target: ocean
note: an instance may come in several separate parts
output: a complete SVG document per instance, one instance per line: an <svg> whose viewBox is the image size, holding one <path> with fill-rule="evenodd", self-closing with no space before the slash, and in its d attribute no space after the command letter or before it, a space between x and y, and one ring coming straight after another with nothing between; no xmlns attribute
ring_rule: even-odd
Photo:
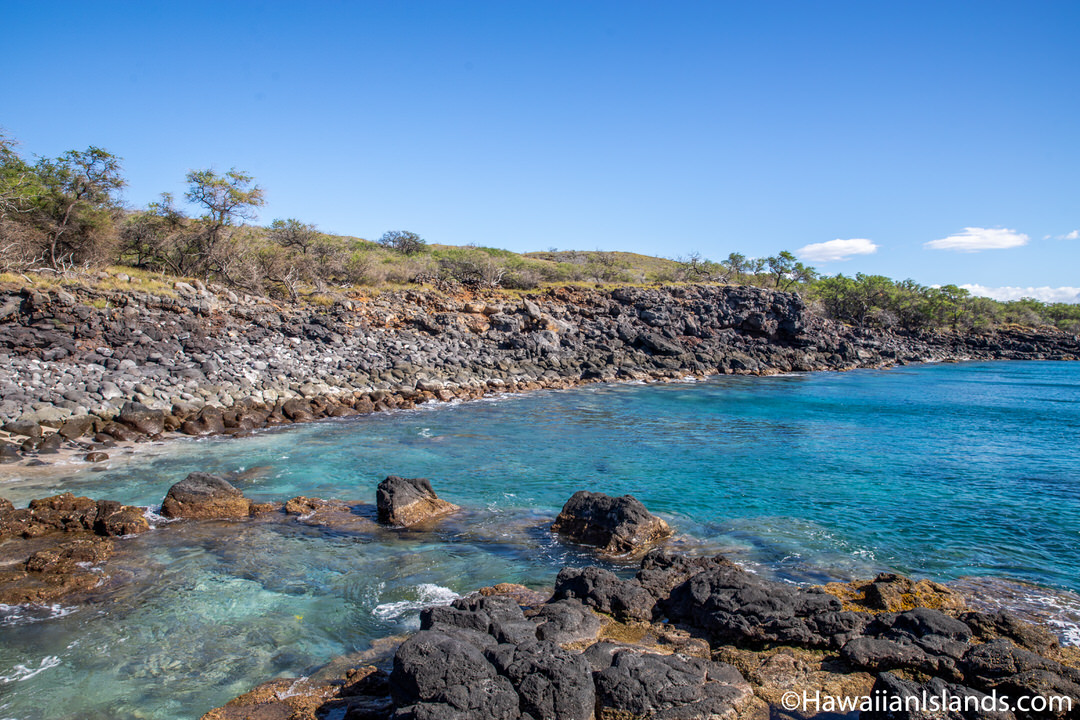
<svg viewBox="0 0 1080 720"><path fill-rule="evenodd" d="M1080 454L1080 363L999 362L922 365L883 370L718 378L686 383L603 385L503 397L290 427L239 439L214 438L162 444L101 473L80 469L29 482L0 483L0 495L22 506L30 499L66 491L156 508L170 486L194 470L225 474L252 499L284 500L297 495L374 502L376 484L389 474L429 478L440 496L463 507L431 531L326 529L291 522L156 523L157 530L120 542L112 582L87 604L0 608L0 719L192 718L270 678L307 674L334 657L364 651L378 638L416 628L418 609L500 581L549 588L561 566L598 563L631 575L633 562L599 560L588 550L559 542L546 527L575 490L634 495L675 529L674 546L694 553L722 553L758 573L798 584L865 578L887 570L959 584L991 606L1011 607L1050 624L1066 642L1080 644Z"/></svg>

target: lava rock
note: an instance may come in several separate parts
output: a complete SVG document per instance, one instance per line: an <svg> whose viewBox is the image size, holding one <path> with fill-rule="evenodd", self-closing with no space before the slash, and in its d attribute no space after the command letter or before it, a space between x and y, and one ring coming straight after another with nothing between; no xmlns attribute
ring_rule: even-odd
<svg viewBox="0 0 1080 720"><path fill-rule="evenodd" d="M68 440L73 440L87 434L93 429L94 423L94 418L86 415L69 418L59 429L57 434Z"/></svg>
<svg viewBox="0 0 1080 720"><path fill-rule="evenodd" d="M118 418L119 422L130 427L140 433L148 436L160 434L164 431L164 419L165 415L163 411L151 409L140 403L130 401L123 404Z"/></svg>
<svg viewBox="0 0 1080 720"><path fill-rule="evenodd" d="M646 621L652 619L656 598L642 587L636 580L622 580L610 571L596 567L579 568L565 567L558 573L552 599L576 598L586 605L596 608L600 612L614 616L618 620L633 620Z"/></svg>
<svg viewBox="0 0 1080 720"><path fill-rule="evenodd" d="M378 485L377 492L377 507L378 521L383 524L400 527L406 527L457 510L459 507L437 497L428 480L423 478L404 478L396 476L389 476Z"/></svg>
<svg viewBox="0 0 1080 720"><path fill-rule="evenodd" d="M445 719L489 718L493 720L517 720L520 716L519 699L509 679L501 676L477 647L445 632L429 630L419 632L404 642L395 655L390 681L391 694L398 709L395 718Z"/></svg>
<svg viewBox="0 0 1080 720"><path fill-rule="evenodd" d="M612 497L602 493L579 491L568 500L552 526L552 530L577 543L598 547L604 552L614 554L630 554L645 550L650 545L671 535L671 531L666 522L648 512L644 505L631 495Z"/></svg>
<svg viewBox="0 0 1080 720"><path fill-rule="evenodd" d="M250 517L252 503L236 488L223 478L208 473L194 472L170 488L162 506L162 515L172 518L225 519Z"/></svg>
<svg viewBox="0 0 1080 720"><path fill-rule="evenodd" d="M595 693L590 666L580 654L568 652L551 642L533 640L519 644L501 644L484 654L501 675L509 679L517 692L521 711L538 720L590 720L593 716Z"/></svg>
<svg viewBox="0 0 1080 720"><path fill-rule="evenodd" d="M842 611L838 598L819 589L805 589L763 579L733 566L721 566L697 574L675 588L662 606L669 618L707 631L719 640L736 644L784 643L812 647L840 647L870 621L869 614Z"/></svg>
<svg viewBox="0 0 1080 720"><path fill-rule="evenodd" d="M623 648L612 653L612 665L595 675L598 706L618 717L667 719L723 717L734 716L738 709L750 701L753 695L751 687L734 667L704 659L647 653Z"/></svg>

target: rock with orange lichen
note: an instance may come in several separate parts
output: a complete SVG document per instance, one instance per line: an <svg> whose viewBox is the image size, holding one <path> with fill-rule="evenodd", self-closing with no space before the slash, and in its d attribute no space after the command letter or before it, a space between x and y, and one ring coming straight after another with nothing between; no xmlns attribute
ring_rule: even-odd
<svg viewBox="0 0 1080 720"><path fill-rule="evenodd" d="M917 581L902 575L883 572L871 581L856 581L849 583L831 583L823 586L825 591L841 599L846 609L875 612L903 612L919 607L951 612L962 612L968 605L961 594L939 583L924 579Z"/></svg>
<svg viewBox="0 0 1080 720"><path fill-rule="evenodd" d="M280 679L267 682L202 716L201 720L325 720L328 716L361 720L382 720L390 717L392 711L387 674L372 665L351 670L339 680L323 684L312 683L305 679Z"/></svg>
<svg viewBox="0 0 1080 720"><path fill-rule="evenodd" d="M150 528L141 508L123 505L116 501L102 500L96 501L86 497L75 496L69 492L46 498L32 500L27 508L15 509L7 500L0 504L0 538L32 538L56 533L89 532L104 536L115 536L142 533Z"/></svg>

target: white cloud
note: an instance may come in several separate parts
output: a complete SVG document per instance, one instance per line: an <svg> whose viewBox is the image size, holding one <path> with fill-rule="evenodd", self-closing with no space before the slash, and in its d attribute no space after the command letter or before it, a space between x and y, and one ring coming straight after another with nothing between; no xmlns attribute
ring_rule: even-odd
<svg viewBox="0 0 1080 720"><path fill-rule="evenodd" d="M859 238L852 239L838 239L826 242L809 244L799 249L797 253L800 257L813 262L826 262L846 260L855 255L875 254L879 246L867 239Z"/></svg>
<svg viewBox="0 0 1080 720"><path fill-rule="evenodd" d="M1000 287L989 287L976 284L967 284L959 286L974 295L987 297L1002 301L1018 300L1022 298L1031 298L1050 303L1069 303L1080 304L1080 287L1014 287L1010 286Z"/></svg>
<svg viewBox="0 0 1080 720"><path fill-rule="evenodd" d="M1080 239L1080 230L1075 230L1063 235L1057 236L1057 239L1066 240L1075 240Z"/></svg>
<svg viewBox="0 0 1080 720"><path fill-rule="evenodd" d="M1005 249L1026 245L1030 240L1029 236L1012 230L999 228L989 228L967 227L963 232L941 239L924 243L925 248L940 250L954 250L964 252L976 252L989 249Z"/></svg>

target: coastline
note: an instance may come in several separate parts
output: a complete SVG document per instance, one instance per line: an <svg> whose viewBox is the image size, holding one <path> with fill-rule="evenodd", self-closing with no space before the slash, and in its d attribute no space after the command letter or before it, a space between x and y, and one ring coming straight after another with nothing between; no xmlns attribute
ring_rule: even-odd
<svg viewBox="0 0 1080 720"><path fill-rule="evenodd" d="M180 284L176 297L154 295L137 287L105 292L75 284L55 289L0 289L0 415L7 439L0 437L0 461L49 460L49 455L108 453L113 445L182 434L193 436L240 434L267 427L411 407L428 402L476 399L491 394L574 387L596 382L677 380L681 377L881 368L910 363L994 359L1075 359L1080 356L1079 338L1047 329L1008 328L992 335L932 334L914 336L850 328L815 316L797 295L749 287L703 285L603 290L560 288L520 297L494 292L450 296L430 290L345 299L330 306L275 306L264 298L237 296L223 287ZM40 447L57 429L64 437Z"/></svg>
<svg viewBox="0 0 1080 720"><path fill-rule="evenodd" d="M517 339L529 340L531 334L555 331L531 330L482 338L481 347L490 350L488 357L530 358L537 371L528 370L516 378L509 368L503 371L510 379L494 377L453 378L431 378L433 367L408 376L401 368L378 383L386 387L341 388L346 392L325 393L318 387L288 389L289 395L276 398L273 405L249 399L266 388L254 385L240 391L248 394L217 404L207 399L199 410L188 406L195 404L180 396L172 404L142 390L157 391L148 385L126 397L112 398L111 409L91 420L87 433L69 440L52 458L66 456L72 464L27 468L20 463L39 458L48 461L50 455L25 454L19 463L0 467L0 473L32 472L44 476L78 467L89 471L95 464L77 465L80 453L95 451L122 452L127 459L137 459L145 452L166 448L165 452L184 452L185 445L175 441L185 437L243 436L325 418L339 418L424 407L429 403L452 403L543 389L560 389L610 382L675 382L715 375L774 375L822 370L845 370L861 368L885 368L919 362L1001 359L1015 355L1029 359L1040 356L1069 357L1075 338L1057 338L1061 345L1031 349L1032 336L1019 332L993 344L981 337L969 343L950 340L916 346L911 339L862 337L859 346L850 342L860 337L849 329L818 325L822 321L799 310L796 303L781 312L773 311L777 325L770 335L754 335L755 331L720 327L722 342L715 337L688 341L698 336L680 335L664 340L692 350L676 355L660 353L661 340L654 338L655 348L629 346L627 352L637 364L632 368L614 363L607 366L615 372L583 372L582 356L588 356L588 346L571 344L564 349L535 356L512 344ZM380 342L391 348L404 337L419 338L414 328L380 333ZM45 419L38 426L49 436L70 420L70 416L57 421ZM780 323L786 319L804 325L800 331L786 334L780 331ZM383 364L408 356L407 347L384 353ZM729 651L715 649L729 661L749 662L760 655L723 655ZM557 360L565 374L545 374L544 366ZM440 348L439 333L424 335L435 339L427 351L434 353ZM523 318L532 316L524 301L513 313ZM679 317L683 330L688 317L696 322L704 314L693 313ZM568 337L589 332L589 327L561 331ZM821 347L845 352L852 359L846 360L840 351L823 357ZM324 674L349 663L338 660L331 662ZM64 358L47 361L49 370L55 370ZM488 347L492 339L507 343L507 347ZM537 305L541 318L552 307ZM260 362L249 355L236 363ZM160 432L139 432L140 427L154 430L160 422ZM632 632L621 626L614 626L616 633ZM750 665L737 665L749 677ZM723 316L714 308L707 317ZM808 657L796 654L799 662L809 662ZM121 374L134 368L116 366ZM492 369L480 364L470 369ZM179 431L188 423L189 434ZM709 340L714 341L702 351L701 347ZM745 366L734 367L732 359ZM766 292L770 302L777 298ZM652 632L638 628L634 633ZM705 361L720 360L715 366ZM650 332L638 326L638 333ZM746 360L759 363L754 368ZM562 367L569 358L570 368ZM89 354L100 354L95 347ZM223 337L229 337L226 325Z"/></svg>

